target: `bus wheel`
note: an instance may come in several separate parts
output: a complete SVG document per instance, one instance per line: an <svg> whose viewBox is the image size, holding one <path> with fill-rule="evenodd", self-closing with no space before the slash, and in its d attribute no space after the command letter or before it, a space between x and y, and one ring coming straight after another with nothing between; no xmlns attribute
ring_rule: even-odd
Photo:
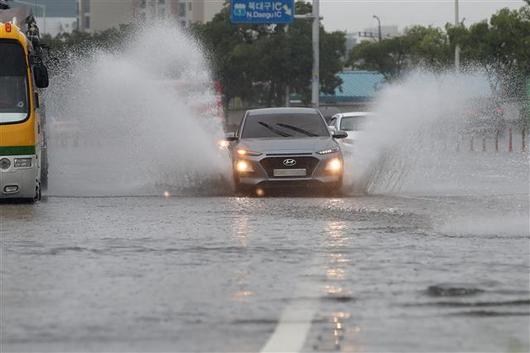
<svg viewBox="0 0 530 353"><path fill-rule="evenodd" d="M41 171L40 186L45 190L47 189L48 183L48 169L47 167Z"/></svg>
<svg viewBox="0 0 530 353"><path fill-rule="evenodd" d="M39 186L40 185L37 185L35 191L35 195L33 199L34 202L39 201L41 200L42 196L41 190Z"/></svg>

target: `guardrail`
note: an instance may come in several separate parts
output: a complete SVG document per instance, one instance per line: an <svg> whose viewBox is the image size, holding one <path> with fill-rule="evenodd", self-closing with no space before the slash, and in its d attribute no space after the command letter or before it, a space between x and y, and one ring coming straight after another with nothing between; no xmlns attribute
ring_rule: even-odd
<svg viewBox="0 0 530 353"><path fill-rule="evenodd" d="M510 127L502 131L497 129L494 133L485 134L475 133L460 134L457 138L456 145L456 151L483 152L494 152L498 153L503 152L528 152L529 129L527 127L517 128Z"/></svg>

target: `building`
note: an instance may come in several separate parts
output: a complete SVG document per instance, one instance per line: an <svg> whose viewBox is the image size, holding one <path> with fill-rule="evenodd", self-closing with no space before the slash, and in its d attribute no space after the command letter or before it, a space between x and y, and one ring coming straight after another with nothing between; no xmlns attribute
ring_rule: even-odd
<svg viewBox="0 0 530 353"><path fill-rule="evenodd" d="M327 118L341 111L358 111L364 109L375 99L378 92L384 86L386 81L384 77L381 73L375 71L355 70L343 70L336 75L344 82L336 88L333 94L320 93L320 102L322 114ZM302 98L297 92L290 95L289 105L293 106L303 106Z"/></svg>
<svg viewBox="0 0 530 353"><path fill-rule="evenodd" d="M76 30L78 25L76 17L52 17L49 16L45 17L36 17L37 23L42 34L48 34L54 37L62 33L71 33Z"/></svg>
<svg viewBox="0 0 530 353"><path fill-rule="evenodd" d="M337 87L333 95L321 94L320 100L323 105L347 105L349 106L362 105L373 100L378 92L383 86L385 82L384 76L378 72L373 71L355 70L343 71L336 75L341 78L343 82L339 87Z"/></svg>
<svg viewBox="0 0 530 353"><path fill-rule="evenodd" d="M34 7L34 14L40 18L43 14L44 9L46 13L46 17L57 18L73 18L77 17L77 0L9 0L10 3L14 5L20 2Z"/></svg>
<svg viewBox="0 0 530 353"><path fill-rule="evenodd" d="M70 33L77 28L77 0L14 0L9 2L11 6L27 6L31 7L36 20L42 34L50 34L51 36L55 36L61 33Z"/></svg>
<svg viewBox="0 0 530 353"><path fill-rule="evenodd" d="M103 31L112 28L117 28L121 24L127 24L132 22L135 18L135 0L78 0L78 8L79 30L89 32L94 32Z"/></svg>
<svg viewBox="0 0 530 353"><path fill-rule="evenodd" d="M208 0L137 0L136 5L137 14L140 19L165 18L172 18L177 19L180 24L187 26L193 23L204 23L209 21L223 8L224 0L218 0L214 1Z"/></svg>
<svg viewBox="0 0 530 353"><path fill-rule="evenodd" d="M173 19L177 20L182 26L187 26L193 23L204 23L209 21L223 8L224 0L177 0L78 0L79 20L80 30L93 32L100 31L137 21L141 22L146 20Z"/></svg>

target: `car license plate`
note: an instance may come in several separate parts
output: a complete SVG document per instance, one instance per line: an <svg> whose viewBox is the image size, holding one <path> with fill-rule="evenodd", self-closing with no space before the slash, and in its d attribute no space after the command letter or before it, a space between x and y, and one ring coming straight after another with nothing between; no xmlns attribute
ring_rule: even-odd
<svg viewBox="0 0 530 353"><path fill-rule="evenodd" d="M301 176L306 176L306 169L274 169L272 174L276 177L282 177Z"/></svg>

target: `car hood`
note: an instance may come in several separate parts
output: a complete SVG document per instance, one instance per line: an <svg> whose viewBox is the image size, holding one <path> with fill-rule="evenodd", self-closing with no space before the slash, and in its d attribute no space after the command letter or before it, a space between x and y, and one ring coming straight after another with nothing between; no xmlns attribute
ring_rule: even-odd
<svg viewBox="0 0 530 353"><path fill-rule="evenodd" d="M316 137L314 138L270 138L248 139L242 139L238 145L239 148L243 148L262 153L312 153L331 148L336 147L337 143L330 137Z"/></svg>

